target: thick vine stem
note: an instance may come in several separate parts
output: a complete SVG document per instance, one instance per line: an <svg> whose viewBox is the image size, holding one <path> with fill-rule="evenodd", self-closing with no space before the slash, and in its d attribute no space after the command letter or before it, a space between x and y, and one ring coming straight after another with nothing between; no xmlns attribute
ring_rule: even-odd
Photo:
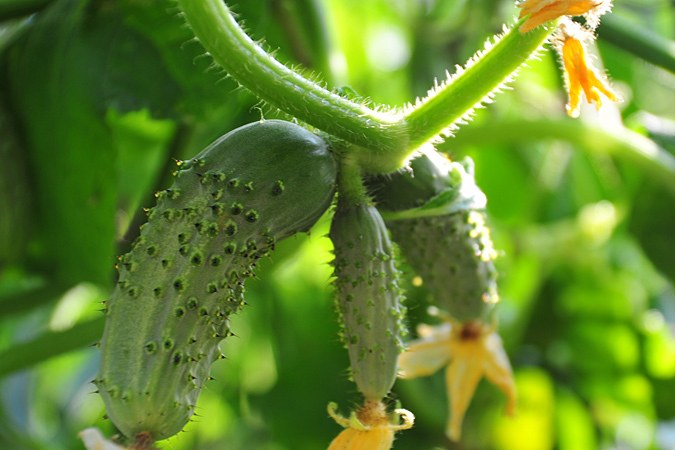
<svg viewBox="0 0 675 450"><path fill-rule="evenodd" d="M327 90L277 61L247 35L239 26L226 5L220 0L178 0L179 5L198 39L220 66L239 83L269 103L309 124L373 152L382 152L384 161L405 160L396 154L406 154L408 147L406 126L397 113L377 111L349 100ZM395 170L400 167L394 167L385 171Z"/></svg>
<svg viewBox="0 0 675 450"><path fill-rule="evenodd" d="M428 96L410 107L403 113L384 108L371 108L351 101L327 90L277 61L250 38L240 27L222 0L177 0L194 33L214 59L228 74L263 100L305 122L353 145L349 149L351 158L367 173L389 173L404 167L407 161L420 146L447 132L453 124L470 114L473 108L490 97L521 65L535 54L551 33L552 28L540 27L526 34L519 33L517 25L506 31L502 37L478 54L458 73L431 90Z"/></svg>
<svg viewBox="0 0 675 450"><path fill-rule="evenodd" d="M409 109L404 118L411 131L410 146L417 147L433 139L440 134L449 132L453 124L465 118L472 112L473 108L490 99L492 94L508 81L522 64L535 55L537 51L548 38L556 26L542 26L524 34L518 31L521 20L493 43L487 42L485 50L477 53L464 68L458 68L458 72L441 85L430 91L427 97L419 101Z"/></svg>

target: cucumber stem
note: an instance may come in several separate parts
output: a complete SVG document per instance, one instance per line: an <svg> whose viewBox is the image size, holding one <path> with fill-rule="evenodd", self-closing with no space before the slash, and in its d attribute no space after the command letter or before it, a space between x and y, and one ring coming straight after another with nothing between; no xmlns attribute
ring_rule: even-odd
<svg viewBox="0 0 675 450"><path fill-rule="evenodd" d="M194 33L216 62L220 65L236 80L266 102L307 123L353 145L349 149L349 155L367 173L389 173L404 167L411 155L423 144L448 131L451 126L469 114L480 102L485 100L542 46L555 26L541 27L525 34L518 32L518 24L508 31L495 43L471 59L462 71L431 91L429 96L410 107L403 113L382 107L371 108L340 96L322 87L276 60L242 30L226 5L220 0L177 0Z"/></svg>
<svg viewBox="0 0 675 450"><path fill-rule="evenodd" d="M348 206L371 205L372 201L363 182L363 174L360 165L353 159L347 156L342 158L339 171L338 180L338 192L340 205Z"/></svg>
<svg viewBox="0 0 675 450"><path fill-rule="evenodd" d="M388 153L405 151L407 147L405 124L394 112L380 112L349 100L327 90L276 60L242 30L225 4L220 0L177 0L195 34L216 62L220 65L238 82L269 103L307 123L347 141L369 149L376 149Z"/></svg>
<svg viewBox="0 0 675 450"><path fill-rule="evenodd" d="M542 26L522 35L518 29L522 20L507 31L493 45L488 45L484 51L479 52L468 62L467 66L436 88L431 90L428 96L409 109L404 118L411 130L410 145L416 148L442 134L449 134L453 125L465 118L482 102L490 99L491 95L513 76L514 72L537 52L555 28L555 23L548 27Z"/></svg>

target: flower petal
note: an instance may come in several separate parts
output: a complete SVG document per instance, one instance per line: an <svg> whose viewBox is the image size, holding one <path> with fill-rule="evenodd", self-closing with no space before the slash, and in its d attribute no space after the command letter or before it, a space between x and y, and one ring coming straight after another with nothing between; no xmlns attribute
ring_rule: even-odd
<svg viewBox="0 0 675 450"><path fill-rule="evenodd" d="M530 16L521 26L519 30L521 33L525 33L547 22L563 16L578 16L586 14L593 10L601 7L607 0L527 0L518 6L521 10L519 18L522 18L529 15Z"/></svg>
<svg viewBox="0 0 675 450"><path fill-rule="evenodd" d="M457 441L460 439L463 420L467 409L482 375L482 366L479 359L469 358L455 358L448 367L446 373L446 382L450 404L450 413L446 428L446 434L450 440Z"/></svg>
<svg viewBox="0 0 675 450"><path fill-rule="evenodd" d="M125 450L125 448L109 441L105 439L99 430L95 428L89 428L82 431L78 434L84 445L87 450Z"/></svg>
<svg viewBox="0 0 675 450"><path fill-rule="evenodd" d="M495 333L491 333L486 339L485 345L490 356L483 360L484 372L487 379L505 393L507 400L506 413L512 416L515 412L517 398L516 389L511 366L503 346L501 338Z"/></svg>
<svg viewBox="0 0 675 450"><path fill-rule="evenodd" d="M604 95L609 99L613 101L618 101L619 97L615 94L605 81L600 78L589 64L587 54L581 41L573 36L565 36L562 45L562 59L567 81L569 100L567 107L568 114L572 117L577 117L579 113L581 94L582 89L588 102L595 103L598 109L602 104L600 93Z"/></svg>
<svg viewBox="0 0 675 450"><path fill-rule="evenodd" d="M390 450L393 444L394 436L394 431L386 427L381 428L376 428L368 430L357 430L353 428L345 428L331 443L328 450Z"/></svg>
<svg viewBox="0 0 675 450"><path fill-rule="evenodd" d="M427 327L425 338L411 342L408 347L399 357L398 363L399 367L399 376L403 378L413 378L431 375L446 365L451 357L451 348L450 343L451 335L449 327Z"/></svg>

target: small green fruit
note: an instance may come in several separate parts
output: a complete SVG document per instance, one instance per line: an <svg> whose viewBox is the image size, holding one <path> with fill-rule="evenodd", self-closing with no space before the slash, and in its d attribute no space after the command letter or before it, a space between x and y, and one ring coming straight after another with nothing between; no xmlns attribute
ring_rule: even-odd
<svg viewBox="0 0 675 450"><path fill-rule="evenodd" d="M403 347L402 337L405 333L404 319L403 294L399 285L400 273L396 265L395 248L389 237L384 221L375 207L370 205L346 205L340 204L333 219L330 234L335 250L334 266L337 308L342 324L342 341L348 349L353 379L366 400L380 400L388 394L395 380L397 358Z"/></svg>

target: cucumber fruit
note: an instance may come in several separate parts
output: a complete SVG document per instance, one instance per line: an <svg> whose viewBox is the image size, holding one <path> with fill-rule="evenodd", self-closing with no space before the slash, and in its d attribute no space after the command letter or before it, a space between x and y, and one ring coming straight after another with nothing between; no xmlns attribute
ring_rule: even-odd
<svg viewBox="0 0 675 450"><path fill-rule="evenodd" d="M257 260L269 254L279 240L309 229L331 204L336 184L336 163L324 140L301 127L288 122L271 120L247 125L224 135L191 160L180 163L173 186L159 193L156 207L148 211L148 219L130 252L118 259L119 280L106 306L106 325L100 346L102 357L100 371L96 381L110 419L126 437L137 442L155 441L169 437L180 431L191 417L200 391L208 377L210 365L220 356L217 344L230 334L228 317L242 308L245 281L253 275Z"/></svg>
<svg viewBox="0 0 675 450"><path fill-rule="evenodd" d="M336 304L342 327L342 341L348 350L353 380L366 400L378 401L388 394L396 378L397 357L403 348L402 338L405 333L404 319L403 292L399 285L400 273L396 265L396 252L382 217L375 207L369 204L352 205L339 202L331 227L330 234L335 253L334 266L336 293Z"/></svg>
<svg viewBox="0 0 675 450"><path fill-rule="evenodd" d="M469 160L462 165L448 160L440 154L430 150L412 161L409 169L387 177L381 177L371 180L369 185L379 209L388 220L387 225L407 262L421 278L431 296L433 304L461 322L488 320L494 305L498 300L497 285L497 273L494 262L497 257L486 222L485 197L475 183L472 164Z"/></svg>

